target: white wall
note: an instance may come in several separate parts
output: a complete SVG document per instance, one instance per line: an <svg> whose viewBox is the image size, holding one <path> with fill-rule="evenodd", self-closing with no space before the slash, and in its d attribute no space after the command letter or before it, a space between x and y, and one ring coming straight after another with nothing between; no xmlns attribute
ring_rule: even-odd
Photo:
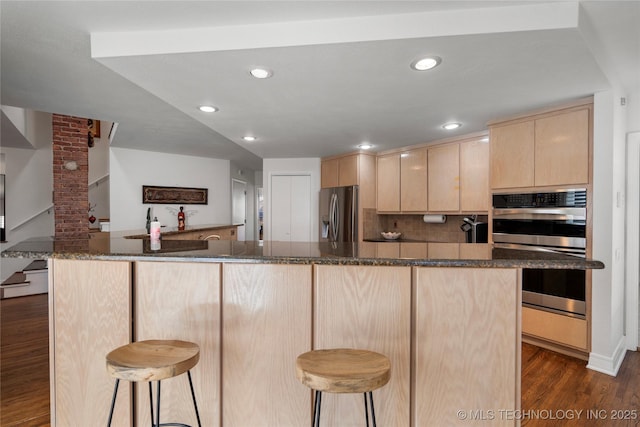
<svg viewBox="0 0 640 427"><path fill-rule="evenodd" d="M231 195L230 162L225 160L176 155L117 148L111 148L110 159L110 226L112 231L127 230L145 230L147 208L151 207L152 217L156 216L163 226L177 227L177 217L167 207L177 210L180 205L142 204L142 185L208 188L208 205L183 205L187 213L186 226L206 224L229 224L231 219Z"/></svg>
<svg viewBox="0 0 640 427"><path fill-rule="evenodd" d="M625 177L625 145L626 111L620 107L619 93L611 91L594 94L594 145L593 226L593 258L604 262L606 269L593 271L592 301L592 347L588 367L612 375L616 374L626 351L624 337L624 307L625 303L624 284L624 246L625 242L624 229L624 207L617 204L618 194L624 195Z"/></svg>
<svg viewBox="0 0 640 427"><path fill-rule="evenodd" d="M93 210L88 216L92 214L98 219L103 218L110 218L110 208L109 173L110 175L109 164L110 142L108 136L112 122L102 121L100 123L101 129L100 138L94 138L94 146L89 148L88 153L88 181L89 185L88 194L89 202ZM99 228L99 221L97 220L89 227L94 228Z"/></svg>
<svg viewBox="0 0 640 427"><path fill-rule="evenodd" d="M37 115L24 116L30 119L26 124L31 129L33 145L41 148L37 149L24 149L5 147L0 147L0 152L5 156L5 192L6 236L7 242L0 244L1 251L31 237L50 236L54 234L54 214L53 209L46 211L52 204L53 176L52 171L52 154L51 143L52 137L51 114L41 113ZM0 281L3 281L17 271L21 270L32 261L28 259L0 258ZM35 215L34 219L20 226L26 220Z"/></svg>
<svg viewBox="0 0 640 427"><path fill-rule="evenodd" d="M311 177L311 224L317 230L319 219L319 204L320 176L321 158L294 158L292 159L263 159L263 172L264 210L264 240L270 240L269 232L271 225L271 220L269 217L271 203L270 188L271 176L278 174L300 175L308 173ZM314 233L312 228L312 235L317 239L318 233Z"/></svg>

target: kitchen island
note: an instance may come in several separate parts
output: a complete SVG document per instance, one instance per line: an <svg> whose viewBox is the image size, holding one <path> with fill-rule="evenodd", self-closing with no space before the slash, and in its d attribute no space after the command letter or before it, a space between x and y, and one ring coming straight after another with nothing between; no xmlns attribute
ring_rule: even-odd
<svg viewBox="0 0 640 427"><path fill-rule="evenodd" d="M52 426L101 425L107 418L113 382L106 373L104 356L112 349L133 340L175 338L197 342L201 348L201 359L193 374L204 426L302 426L311 424L312 399L310 391L295 379L295 357L314 348L348 347L365 348L388 355L392 364L391 381L374 393L380 425L394 426L491 425L516 425L520 399L521 296L519 271L523 268L604 268L599 261L522 252L499 252L484 244L444 244L418 243L420 258L384 256L388 243L343 244L266 242L202 241L196 249L191 241L162 241L161 251L150 251L142 239L128 239L111 232L108 248L91 246L88 242L31 239L4 251L1 256L49 259ZM331 425L361 425L363 415L362 396L326 394L323 404L323 421ZM123 386L116 405L115 425L148 424L146 387ZM169 380L163 390L163 419L195 423L187 382L179 378Z"/></svg>

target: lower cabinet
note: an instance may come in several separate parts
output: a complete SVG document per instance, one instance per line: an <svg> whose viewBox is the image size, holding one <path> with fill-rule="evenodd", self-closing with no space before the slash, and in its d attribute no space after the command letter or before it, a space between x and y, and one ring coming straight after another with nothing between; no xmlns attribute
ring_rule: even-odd
<svg viewBox="0 0 640 427"><path fill-rule="evenodd" d="M296 356L312 349L348 347L372 350L388 356L392 364L390 383L373 392L378 425L422 427L467 424L471 419L461 420L459 410L470 416L494 414L491 425L515 425L515 421L498 411L520 410L520 278L519 269L388 266L225 263L152 261L98 261L50 259L52 426L93 426L106 424L114 382L105 369L105 355L118 346L145 339L182 339L200 344L200 363L192 370L202 425L231 427L290 426L311 425L313 393L295 378ZM113 426L150 425L147 384L121 383ZM187 378L183 375L163 381L161 420L196 425ZM359 426L364 424L363 395L325 393L322 400L322 425Z"/></svg>
<svg viewBox="0 0 640 427"><path fill-rule="evenodd" d="M126 261L97 261L50 259L49 264L50 349L51 403L51 426L93 426L106 425L115 381L107 374L105 358L108 352L131 341L131 263ZM131 388L129 384L122 383L116 403L113 422L113 426L130 426L132 417L131 398Z"/></svg>
<svg viewBox="0 0 640 427"><path fill-rule="evenodd" d="M416 385L412 397L412 426L437 426L486 424L489 417L491 425L512 426L516 424L512 412L520 408L521 340L519 330L519 308L520 304L519 273L517 269L477 268L423 268L417 267L414 276L414 369L413 378Z"/></svg>
<svg viewBox="0 0 640 427"><path fill-rule="evenodd" d="M318 265L314 267L314 348L358 348L372 350L385 355L391 360L391 378L388 384L373 392L378 426L410 426L410 382L411 314L409 309L411 298L411 267L342 266ZM327 425L354 426L364 425L364 407L362 395L324 393L322 400L322 422Z"/></svg>
<svg viewBox="0 0 640 427"><path fill-rule="evenodd" d="M171 262L143 262L135 262L134 299L134 341L150 339L175 339L196 342L200 347L200 361L191 371L202 425L219 427L220 413L220 360L221 354L220 319L221 265L216 263ZM178 422L197 426L187 375L180 376L162 381L161 422ZM142 383L137 389L136 425L150 425L148 386Z"/></svg>
<svg viewBox="0 0 640 427"><path fill-rule="evenodd" d="M311 424L311 401L308 389L297 380L295 373L295 362L298 355L311 350L312 269L310 265L262 264L230 264L223 264L222 393L223 397L222 420L224 427L273 426L305 426Z"/></svg>

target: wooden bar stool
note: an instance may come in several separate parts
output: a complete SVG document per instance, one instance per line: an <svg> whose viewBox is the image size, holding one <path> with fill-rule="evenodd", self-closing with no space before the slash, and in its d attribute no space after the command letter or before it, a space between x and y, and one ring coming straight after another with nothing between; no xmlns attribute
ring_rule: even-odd
<svg viewBox="0 0 640 427"><path fill-rule="evenodd" d="M366 424L369 427L369 413L367 401L367 393L369 397L373 426L376 426L375 414L373 402L372 391L385 385L390 380L390 361L386 356L372 351L353 349L327 349L312 351L299 355L296 362L296 375L299 380L315 392L313 421L313 425L319 427L322 392L339 393L364 393L365 414Z"/></svg>
<svg viewBox="0 0 640 427"><path fill-rule="evenodd" d="M110 352L106 357L107 372L116 379L108 422L108 427L111 423L120 379L135 382L148 382L152 427L163 426L178 426L189 427L188 425L179 423L168 423L160 424L160 384L161 380L177 376L183 373L187 372L198 425L201 426L190 370L198 363L200 354L198 345L190 342L175 340L146 340L132 343L122 346ZM153 402L152 381L157 381L155 420Z"/></svg>

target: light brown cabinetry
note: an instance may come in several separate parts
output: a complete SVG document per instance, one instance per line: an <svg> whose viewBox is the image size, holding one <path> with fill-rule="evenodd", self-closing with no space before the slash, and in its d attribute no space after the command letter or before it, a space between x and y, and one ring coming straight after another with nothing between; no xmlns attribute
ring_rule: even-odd
<svg viewBox="0 0 640 427"><path fill-rule="evenodd" d="M321 187L324 188L344 186L358 185L359 181L358 154L352 154L336 158L322 160L321 167Z"/></svg>
<svg viewBox="0 0 640 427"><path fill-rule="evenodd" d="M219 384L221 379L219 362L221 354L220 323L221 265L216 263L150 262L145 261L135 263L135 295L134 320L136 341L148 339L179 339L197 343L200 348L200 361L192 370L195 393L198 400L200 417L203 425L219 426L221 397ZM197 425L187 378L181 377L167 381L167 386L162 388L161 419L169 421L178 420L189 425ZM137 387L137 425L151 425L148 407L148 387Z"/></svg>
<svg viewBox="0 0 640 427"><path fill-rule="evenodd" d="M477 213L482 212L488 212L490 203L489 178L489 144L485 137L481 137L460 143L460 211Z"/></svg>
<svg viewBox="0 0 640 427"><path fill-rule="evenodd" d="M491 153L491 189L570 185L589 185L592 104L590 100L578 105L554 111L547 111L534 115L501 122L495 122L490 125Z"/></svg>
<svg viewBox="0 0 640 427"><path fill-rule="evenodd" d="M167 240L202 240L209 236L214 235L220 236L220 240L237 240L237 225L228 227L209 229L202 229L191 231L185 231L168 233L162 235L162 239Z"/></svg>
<svg viewBox="0 0 640 427"><path fill-rule="evenodd" d="M446 144L428 149L428 210L431 212L456 212L460 210L460 151L459 144Z"/></svg>
<svg viewBox="0 0 640 427"><path fill-rule="evenodd" d="M50 352L51 404L51 426L93 426L104 425L108 417L114 382L105 370L105 357L107 353L118 347L129 343L131 338L131 267L128 261L100 261L51 259L49 264ZM122 383L118 394L113 420L115 425L129 425L132 416L131 397L131 384Z"/></svg>
<svg viewBox="0 0 640 427"><path fill-rule="evenodd" d="M400 210L403 212L426 212L428 208L427 190L428 174L428 159L427 148L416 149L403 151L400 155Z"/></svg>
<svg viewBox="0 0 640 427"><path fill-rule="evenodd" d="M382 403L375 408L378 425L397 426L410 426L410 406L411 362L410 358L411 318L410 306L411 302L411 267L340 266L318 265L314 267L314 348L363 348L385 354L391 361L391 378L388 384L374 392L376 401ZM361 394L336 394L325 393L322 400L322 420L327 425L360 425L364 418ZM310 394L306 399L310 403Z"/></svg>
<svg viewBox="0 0 640 427"><path fill-rule="evenodd" d="M264 426L303 426L311 424L311 402L310 391L298 381L295 375L295 360L298 355L311 350L312 312L312 267L308 265L258 264L230 264L223 265L223 318L222 388L223 400L222 417L225 427Z"/></svg>
<svg viewBox="0 0 640 427"><path fill-rule="evenodd" d="M469 135L461 138L444 140L435 145L379 155L377 159L377 212L382 213L442 213L446 214L470 212L477 213L489 212L489 146L486 142L486 133Z"/></svg>
<svg viewBox="0 0 640 427"><path fill-rule="evenodd" d="M400 153L379 156L377 159L377 208L378 212L400 212L400 187L401 183L400 166Z"/></svg>
<svg viewBox="0 0 640 427"><path fill-rule="evenodd" d="M413 306L415 311L414 348L414 392L412 396L412 426L441 426L461 424L460 411L471 409L513 411L520 409L520 379L519 294L519 275L516 269L429 268L417 267L414 273ZM490 421L491 425L512 426L520 424L513 417L500 416L496 411L496 417Z"/></svg>
<svg viewBox="0 0 640 427"><path fill-rule="evenodd" d="M377 160L377 212L427 212L427 148L421 148L379 156Z"/></svg>

